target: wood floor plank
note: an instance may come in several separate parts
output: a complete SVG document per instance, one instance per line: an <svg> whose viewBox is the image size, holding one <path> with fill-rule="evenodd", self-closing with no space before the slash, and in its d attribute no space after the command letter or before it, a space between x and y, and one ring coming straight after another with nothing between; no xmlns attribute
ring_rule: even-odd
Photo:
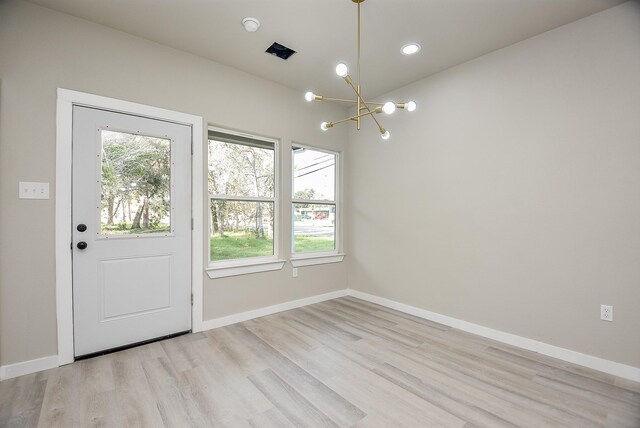
<svg viewBox="0 0 640 428"><path fill-rule="evenodd" d="M477 375L451 363L448 359L431 357L426 359L417 353L411 356L407 354L409 350L402 352L394 349L399 355L392 359L392 363L407 368L411 367L411 373L423 382L427 381L431 386L440 385L443 392L446 387L447 393L465 400L472 405L486 410L517 425L517 421L523 420L536 421L543 426L579 426L585 428L596 428L602 420L595 422L574 412L572 407L566 406L562 409L556 405L557 403L531 393L525 394L521 388L511 388L503 382L497 381L492 381L490 373L484 372ZM509 409L509 414L503 413L502 409ZM487 402L479 397L487 397ZM522 388L527 384L520 383Z"/></svg>
<svg viewBox="0 0 640 428"><path fill-rule="evenodd" d="M252 428L295 428L295 425L290 421L277 409L273 408L261 414L256 416L249 419L249 423Z"/></svg>
<svg viewBox="0 0 640 428"><path fill-rule="evenodd" d="M530 374L515 372L510 368L499 365L494 361L476 356L431 349L427 350L420 348L424 355L416 357L424 363L432 362L451 369L467 377L473 378L504 390L516 398L520 397L524 399L533 400L533 405L541 404L558 408L568 416L572 416L581 421L579 425L589 426L594 425L602 425L606 419L607 412L605 406L598 406L548 388L541 387L532 380L534 374Z"/></svg>
<svg viewBox="0 0 640 428"><path fill-rule="evenodd" d="M339 426L350 426L365 416L362 411L329 388L323 383L272 347L268 342L268 335L264 340L250 331L250 327L242 327L247 330L242 332L239 327L235 333L240 337L269 363L271 369L276 375L302 395L311 403L330 418Z"/></svg>
<svg viewBox="0 0 640 428"><path fill-rule="evenodd" d="M28 376L22 376L22 377L10 379L0 382L0 426L6 426L14 411L14 407L18 407L15 402L16 394L14 393L17 387L17 383L22 379Z"/></svg>
<svg viewBox="0 0 640 428"><path fill-rule="evenodd" d="M359 319L373 323L379 326L390 327L396 325L397 322L382 316L378 316L376 313L344 300L335 300L325 302L329 308L329 312L348 316L349 317L355 317ZM313 307L320 309L323 307L317 305Z"/></svg>
<svg viewBox="0 0 640 428"><path fill-rule="evenodd" d="M81 373L81 364L72 364L52 370L48 378L38 424L39 427L59 427L80 426L79 420L80 416L77 404L80 400L79 395L80 390L79 385L79 380Z"/></svg>
<svg viewBox="0 0 640 428"><path fill-rule="evenodd" d="M304 427L308 426L319 427L339 427L331 419L324 414L269 368L263 372L259 374L248 377L256 386L276 407L283 415L297 427Z"/></svg>
<svg viewBox="0 0 640 428"><path fill-rule="evenodd" d="M323 315L319 315L323 312L309 306L308 311L319 317L328 316L338 317L341 321L336 325L341 328L354 333L357 337L383 337L392 342L397 342L413 346L417 346L423 342L410 336L391 329L396 324L386 325L379 325L368 321L363 317L351 314L340 309L336 309Z"/></svg>
<svg viewBox="0 0 640 428"><path fill-rule="evenodd" d="M0 427L10 427L14 428L35 426L38 422L47 382L46 377L39 373L29 375L15 379L14 385L12 394L6 394L1 399L7 402L0 405Z"/></svg>
<svg viewBox="0 0 640 428"><path fill-rule="evenodd" d="M263 370L262 365L258 366L252 370L248 370L246 365L239 364L233 357L240 354L239 350L230 355L221 348L217 347L206 341L200 341L193 344L198 347L191 347L191 353L201 354L201 359L207 362L201 366L206 372L206 377L216 384L211 386L213 395L219 402L227 402L228 406L246 417L259 414L273 408L273 406L246 377ZM245 356L251 351L247 349L240 353ZM203 386L208 385L204 382Z"/></svg>
<svg viewBox="0 0 640 428"><path fill-rule="evenodd" d="M430 364L420 364L419 359L414 360L406 357L404 353L412 352L412 349L380 351L380 344L361 342L358 346L367 345L371 352L377 352L386 362L371 370L381 376L386 377L385 369L396 368L393 366L399 366L410 369L411 375L421 385L425 383L452 397L454 396L464 401L469 406L484 409L498 419L510 421L516 425L514 421L525 419L530 419L535 416L535 411L510 400L501 398L496 392L496 388L491 388L487 385L472 378L459 376L457 372L446 367L429 361ZM555 426L551 417L547 420L541 420L546 426ZM547 419L543 415L540 419Z"/></svg>
<svg viewBox="0 0 640 428"><path fill-rule="evenodd" d="M462 427L465 422L446 410L435 406L407 389L398 386L380 376L372 376L368 370L358 366L354 366L351 371L331 379L326 383L346 398L365 410L368 415L385 415L385 419L389 421L389 426L415 426L446 427Z"/></svg>
<svg viewBox="0 0 640 428"><path fill-rule="evenodd" d="M0 382L0 428L9 427L291 427L316 426L339 427L373 427L502 428L507 427L640 428L640 384L478 336L351 297L344 297L196 334L190 334L78 362L47 371Z"/></svg>
<svg viewBox="0 0 640 428"><path fill-rule="evenodd" d="M181 384L178 374L172 366L169 359L165 357L161 357L141 362L162 419L164 425L168 427L193 426L204 426L205 423L200 414L195 411L197 407L189 398L185 388Z"/></svg>
<svg viewBox="0 0 640 428"><path fill-rule="evenodd" d="M543 363L539 362L532 358L525 357L491 347L490 347L487 352L510 361L515 361L520 365L532 368L540 372L540 376L563 381L574 386L595 392L607 397L612 398L616 400L625 401L631 404L636 404L640 403L640 393L635 392L623 389L609 383L594 379L590 377L581 376L572 372Z"/></svg>
<svg viewBox="0 0 640 428"><path fill-rule="evenodd" d="M242 407L247 403L243 399L234 395L227 389L227 385L223 380L218 378L211 373L204 367L198 367L187 371L182 374L186 381L187 389L187 393L199 412L206 426L234 426L241 427L250 426L246 418L252 413Z"/></svg>

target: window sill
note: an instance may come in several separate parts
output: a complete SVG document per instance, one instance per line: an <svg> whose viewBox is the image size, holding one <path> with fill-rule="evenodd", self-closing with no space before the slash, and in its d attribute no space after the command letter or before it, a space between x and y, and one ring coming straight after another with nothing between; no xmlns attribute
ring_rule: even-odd
<svg viewBox="0 0 640 428"><path fill-rule="evenodd" d="M213 279L233 276L264 272L279 270L283 267L286 261L278 259L272 259L265 261L237 262L232 264L215 266L217 265L209 265L207 272L209 278Z"/></svg>
<svg viewBox="0 0 640 428"><path fill-rule="evenodd" d="M329 254L319 254L297 255L292 257L291 260L293 267L299 267L316 265L334 263L342 262L345 256L345 253L333 253Z"/></svg>

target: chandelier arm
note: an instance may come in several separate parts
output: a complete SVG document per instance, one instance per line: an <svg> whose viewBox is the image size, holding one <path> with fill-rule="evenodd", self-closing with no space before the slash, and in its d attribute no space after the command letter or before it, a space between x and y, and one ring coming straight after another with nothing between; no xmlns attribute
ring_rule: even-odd
<svg viewBox="0 0 640 428"><path fill-rule="evenodd" d="M323 96L321 100L328 101L338 102L353 103L357 103L357 100L347 99L328 97ZM368 105L379 106L381 106L385 104L381 102L365 101ZM361 109L365 109L365 107L361 107ZM403 107L399 107L397 108L401 108Z"/></svg>
<svg viewBox="0 0 640 428"><path fill-rule="evenodd" d="M328 97L323 96L320 100L327 101L337 102L352 103L352 104L357 103L357 100ZM385 104L382 102L366 101L363 102L371 106L381 106ZM365 109L365 107L361 107L361 109ZM398 108L403 108L399 106L398 106Z"/></svg>
<svg viewBox="0 0 640 428"><path fill-rule="evenodd" d="M327 101L340 102L352 103L356 103L356 100L347 99L337 98L327 97L323 97L323 100Z"/></svg>

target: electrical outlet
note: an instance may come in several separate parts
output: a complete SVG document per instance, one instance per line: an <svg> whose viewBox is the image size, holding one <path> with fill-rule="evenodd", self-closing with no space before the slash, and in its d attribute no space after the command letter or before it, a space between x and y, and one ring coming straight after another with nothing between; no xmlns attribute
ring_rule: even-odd
<svg viewBox="0 0 640 428"><path fill-rule="evenodd" d="M613 306L609 305L601 305L600 310L601 308L600 315L601 320L609 321L613 321Z"/></svg>
<svg viewBox="0 0 640 428"><path fill-rule="evenodd" d="M298 277L298 268L294 267L292 270L292 275L294 278Z"/></svg>

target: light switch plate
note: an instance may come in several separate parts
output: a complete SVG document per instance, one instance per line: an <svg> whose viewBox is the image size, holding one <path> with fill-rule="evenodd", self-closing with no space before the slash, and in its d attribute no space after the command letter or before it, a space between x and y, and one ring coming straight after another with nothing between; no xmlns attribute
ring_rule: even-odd
<svg viewBox="0 0 640 428"><path fill-rule="evenodd" d="M19 182L19 199L49 199L49 183L33 182Z"/></svg>

